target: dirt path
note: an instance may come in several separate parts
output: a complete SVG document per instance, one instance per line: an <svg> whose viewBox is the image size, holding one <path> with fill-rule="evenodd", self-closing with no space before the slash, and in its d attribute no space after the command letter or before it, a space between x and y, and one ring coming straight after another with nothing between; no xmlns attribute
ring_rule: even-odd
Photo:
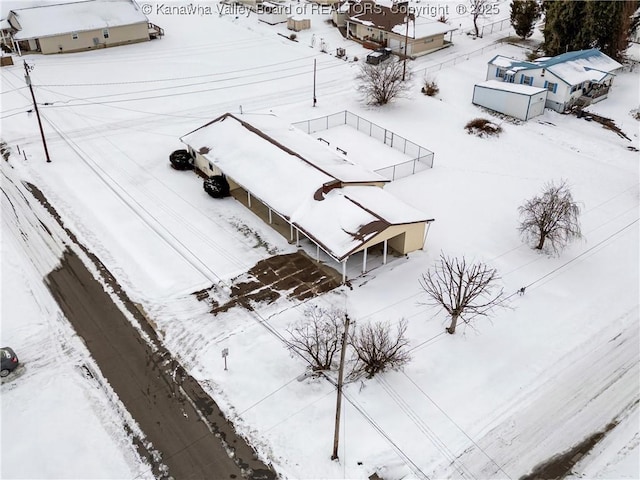
<svg viewBox="0 0 640 480"><path fill-rule="evenodd" d="M98 269L105 282L113 289L129 312L135 317L151 341L147 342L105 291L102 285L91 273L76 253L68 249L61 260L60 266L44 278L51 292L75 330L82 338L101 372L145 435L143 439L133 438L142 456L147 457L156 478L197 479L229 479L245 477L257 480L275 479L275 473L258 460L253 449L238 435L210 397L161 344L154 331L101 262L76 240L72 232L65 228L60 218L40 191L32 185L26 185L31 192L65 231L74 243L85 252Z"/></svg>

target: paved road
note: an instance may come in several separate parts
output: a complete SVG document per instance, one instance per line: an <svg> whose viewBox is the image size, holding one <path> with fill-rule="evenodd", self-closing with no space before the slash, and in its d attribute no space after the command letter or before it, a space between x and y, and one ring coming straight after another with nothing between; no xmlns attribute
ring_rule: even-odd
<svg viewBox="0 0 640 480"><path fill-rule="evenodd" d="M275 479L275 474L256 458L255 452L233 429L211 398L192 377L188 374L162 345L143 315L138 311L103 264L79 243L73 233L64 227L58 215L35 186L27 185L31 192L96 266L105 282L110 286L123 303L125 308L134 316L150 339L149 344L131 323L76 254L69 248L65 253L58 268L50 273L45 280L51 292L75 330L82 338L104 376L144 434L144 439L133 438L140 452L151 463L155 478L196 479L231 479L245 477L256 480Z"/></svg>

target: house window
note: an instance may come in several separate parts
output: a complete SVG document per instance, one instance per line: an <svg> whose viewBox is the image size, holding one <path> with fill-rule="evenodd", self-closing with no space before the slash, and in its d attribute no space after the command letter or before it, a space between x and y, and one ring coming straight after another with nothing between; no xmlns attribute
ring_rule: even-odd
<svg viewBox="0 0 640 480"><path fill-rule="evenodd" d="M581 90L583 85L581 82L580 84L572 86L571 90L571 94L572 93L578 90Z"/></svg>
<svg viewBox="0 0 640 480"><path fill-rule="evenodd" d="M79 36L77 32L73 32L72 34L72 38L73 40L77 40Z"/></svg>
<svg viewBox="0 0 640 480"><path fill-rule="evenodd" d="M530 76L523 75L521 78L521 83L523 84L532 86L533 84L533 78L534 77Z"/></svg>
<svg viewBox="0 0 640 480"><path fill-rule="evenodd" d="M425 43L431 43L435 40L434 39L433 37L430 37L425 39Z"/></svg>
<svg viewBox="0 0 640 480"><path fill-rule="evenodd" d="M553 93L555 94L557 90L557 83L549 82L545 81L545 87L548 91Z"/></svg>
<svg viewBox="0 0 640 480"><path fill-rule="evenodd" d="M504 79L504 81L510 83L514 83L515 74L505 74Z"/></svg>
<svg viewBox="0 0 640 480"><path fill-rule="evenodd" d="M102 33L104 38L107 39L109 38L109 29L105 29L107 28L103 29Z"/></svg>
<svg viewBox="0 0 640 480"><path fill-rule="evenodd" d="M506 70L502 68L497 68L496 73L496 77L500 78L504 78L506 73Z"/></svg>

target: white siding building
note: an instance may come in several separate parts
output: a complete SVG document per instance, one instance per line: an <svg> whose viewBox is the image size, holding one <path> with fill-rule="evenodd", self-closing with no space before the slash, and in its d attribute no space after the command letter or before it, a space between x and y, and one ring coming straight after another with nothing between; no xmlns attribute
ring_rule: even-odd
<svg viewBox="0 0 640 480"><path fill-rule="evenodd" d="M622 65L596 49L585 50L570 52L554 57L540 58L532 62L513 59L499 55L493 58L488 64L486 80L494 80L507 83L525 85L547 89L546 107L559 112L565 111L574 105L583 106L602 100L607 97L616 72L621 69Z"/></svg>
<svg viewBox="0 0 640 480"><path fill-rule="evenodd" d="M547 89L525 85L508 83L494 80L488 80L488 81L475 85L472 103L525 121L536 116L543 114L547 97Z"/></svg>

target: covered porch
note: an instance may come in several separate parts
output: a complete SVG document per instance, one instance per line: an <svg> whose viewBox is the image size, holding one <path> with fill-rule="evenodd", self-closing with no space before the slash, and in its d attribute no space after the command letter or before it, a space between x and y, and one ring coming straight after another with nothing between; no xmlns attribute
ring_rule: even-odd
<svg viewBox="0 0 640 480"><path fill-rule="evenodd" d="M385 265L394 259L405 257L402 251L406 242L407 231L400 228L390 227L389 231L377 235L362 246L342 258L337 258L329 252L310 235L295 225L260 199L231 179L230 184L232 186L231 195L289 241L290 244L294 244L317 262L339 274L342 284L346 283L349 279L358 277L372 270ZM427 220L425 231L421 234L421 246L425 244L430 224L433 220Z"/></svg>

